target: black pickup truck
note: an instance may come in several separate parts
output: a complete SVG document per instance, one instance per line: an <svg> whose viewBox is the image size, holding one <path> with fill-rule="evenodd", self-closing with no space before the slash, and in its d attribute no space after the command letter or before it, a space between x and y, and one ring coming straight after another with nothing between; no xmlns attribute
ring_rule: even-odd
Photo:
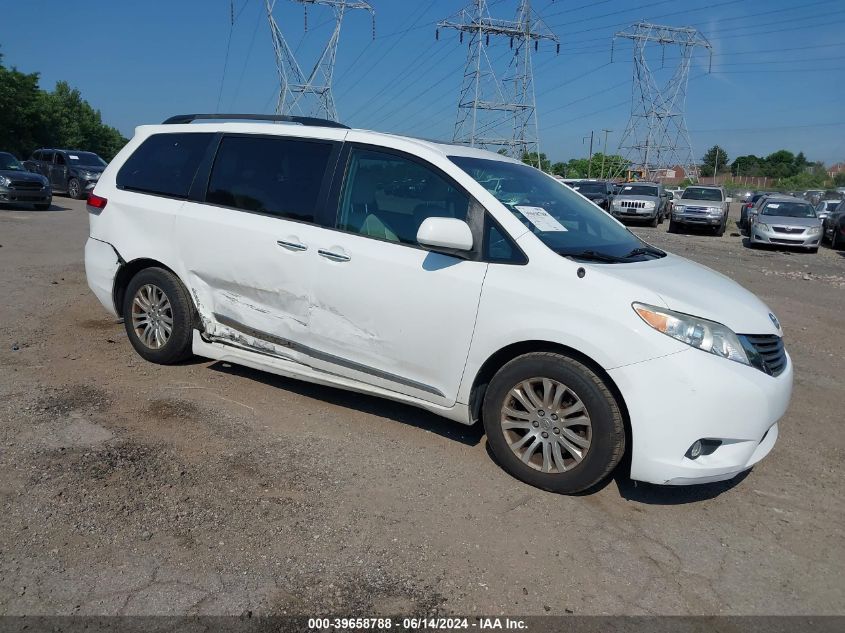
<svg viewBox="0 0 845 633"><path fill-rule="evenodd" d="M29 159L23 163L29 171L41 174L49 180L53 191L65 193L71 197L77 199L85 198L93 188L105 168L107 163L95 153L82 151L59 149L40 149L35 151Z"/></svg>

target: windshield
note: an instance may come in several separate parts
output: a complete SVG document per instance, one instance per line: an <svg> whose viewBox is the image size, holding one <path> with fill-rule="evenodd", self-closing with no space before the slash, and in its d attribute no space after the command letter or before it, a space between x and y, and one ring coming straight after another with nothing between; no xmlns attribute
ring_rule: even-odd
<svg viewBox="0 0 845 633"><path fill-rule="evenodd" d="M6 153L0 153L0 170L21 171L25 171L24 166L13 155Z"/></svg>
<svg viewBox="0 0 845 633"><path fill-rule="evenodd" d="M812 206L806 203L788 201L786 202L771 202L765 205L761 215L768 216L775 216L799 218L809 218L816 217L815 211Z"/></svg>
<svg viewBox="0 0 845 633"><path fill-rule="evenodd" d="M604 183L588 182L576 182L572 184L572 188L577 191L583 194L606 194L606 187Z"/></svg>
<svg viewBox="0 0 845 633"><path fill-rule="evenodd" d="M696 187L689 187L684 192L681 199L688 199L712 201L722 201L722 195L719 189Z"/></svg>
<svg viewBox="0 0 845 633"><path fill-rule="evenodd" d="M450 160L483 186L548 247L559 254L576 258L611 263L643 260L649 257L663 257L665 253L648 245L604 212L543 172L526 165L498 160L456 156L450 156Z"/></svg>
<svg viewBox="0 0 845 633"><path fill-rule="evenodd" d="M625 185L621 187L620 196L643 196L658 197L658 192L657 187L644 185Z"/></svg>
<svg viewBox="0 0 845 633"><path fill-rule="evenodd" d="M96 154L89 152L78 152L70 153L69 151L68 156L72 165L87 167L105 167L106 163Z"/></svg>
<svg viewBox="0 0 845 633"><path fill-rule="evenodd" d="M825 202L825 206L826 210L831 211L835 210L835 208L839 205L840 201L836 200L834 201L829 201Z"/></svg>

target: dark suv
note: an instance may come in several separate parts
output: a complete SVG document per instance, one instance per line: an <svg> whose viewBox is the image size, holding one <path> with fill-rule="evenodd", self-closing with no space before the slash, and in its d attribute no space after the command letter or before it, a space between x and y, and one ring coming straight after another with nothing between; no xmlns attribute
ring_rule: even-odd
<svg viewBox="0 0 845 633"><path fill-rule="evenodd" d="M45 176L49 181L54 192L66 193L71 197L77 199L85 198L88 192L92 191L107 163L95 153L83 151L56 149L38 149L24 164L28 170Z"/></svg>
<svg viewBox="0 0 845 633"><path fill-rule="evenodd" d="M37 210L45 210L49 209L52 197L50 185L44 177L28 172L20 161L13 155L7 152L0 152L0 205L33 204Z"/></svg>
<svg viewBox="0 0 845 633"><path fill-rule="evenodd" d="M610 212L615 193L615 189L613 183L599 180L582 180L568 183L572 188L606 211Z"/></svg>

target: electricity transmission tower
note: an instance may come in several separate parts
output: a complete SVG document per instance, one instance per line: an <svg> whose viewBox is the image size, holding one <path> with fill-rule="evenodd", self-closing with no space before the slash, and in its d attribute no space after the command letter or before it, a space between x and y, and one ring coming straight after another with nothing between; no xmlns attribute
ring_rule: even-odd
<svg viewBox="0 0 845 633"><path fill-rule="evenodd" d="M276 113L283 114L313 116L338 121L338 116L332 92L332 82L342 21L346 10L362 9L370 12L373 22L373 38L375 28L373 7L367 2L362 0L291 0L303 5L305 13L305 32L308 28L308 5L323 5L331 8L334 15L334 29L310 73L306 76L296 59L273 15L276 0L264 0L275 54L280 87L276 108Z"/></svg>
<svg viewBox="0 0 845 633"><path fill-rule="evenodd" d="M437 39L441 28L456 29L459 33L461 43L467 33L469 42L453 137L454 142L487 149L500 150L513 157L520 158L526 153L539 154L539 141L531 53L532 45L536 52L542 39L556 43L559 52L559 39L531 9L529 0L520 0L515 20L494 19L490 16L486 0L473 0L472 4L451 17L438 23ZM501 75L497 75L489 55L490 37L508 38L512 54L509 64Z"/></svg>
<svg viewBox="0 0 845 633"><path fill-rule="evenodd" d="M688 177L694 180L698 177L685 120L685 104L691 59L696 48L704 48L712 52L711 44L694 28L681 28L638 22L628 29L615 34L613 44L618 37L632 40L634 62L630 119L619 143L619 154L629 161L633 170L640 170L646 179L654 178L658 169L679 165L684 168ZM672 52L676 46L680 53L680 59L666 82L661 85L648 62L646 52L649 43L660 45L662 65L665 69L667 46Z"/></svg>

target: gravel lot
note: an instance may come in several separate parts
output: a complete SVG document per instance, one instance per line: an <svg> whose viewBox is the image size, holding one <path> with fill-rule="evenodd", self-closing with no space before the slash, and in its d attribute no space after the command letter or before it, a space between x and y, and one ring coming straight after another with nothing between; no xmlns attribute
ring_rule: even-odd
<svg viewBox="0 0 845 633"><path fill-rule="evenodd" d="M174 368L147 364L134 354L120 325L107 317L86 286L82 258L87 225L84 203L57 197L50 212L0 209L0 545L0 614L47 614L377 614L844 614L845 610L845 490L842 471L845 442L845 253L824 248L817 254L748 250L733 223L724 236L667 234L666 227L634 229L653 244L694 259L739 281L769 304L781 320L797 371L794 397L773 453L749 474L729 483L682 489L633 484L621 474L593 495L565 498L533 489L509 477L489 458L483 433L401 405L200 359Z"/></svg>

